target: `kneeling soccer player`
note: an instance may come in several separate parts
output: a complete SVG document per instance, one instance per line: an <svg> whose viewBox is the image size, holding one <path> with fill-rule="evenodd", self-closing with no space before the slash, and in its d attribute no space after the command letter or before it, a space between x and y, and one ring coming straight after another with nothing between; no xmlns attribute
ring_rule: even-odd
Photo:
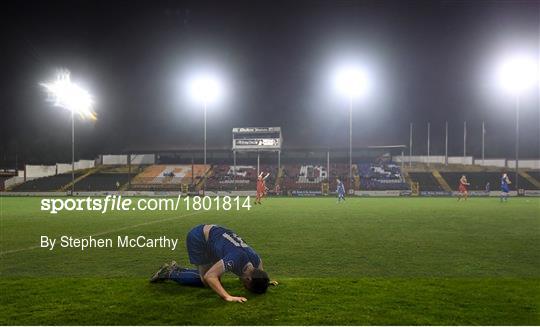
<svg viewBox="0 0 540 327"><path fill-rule="evenodd" d="M188 234L186 242L190 262L198 267L198 269L189 269L180 267L173 261L169 264L165 264L151 277L150 282L159 282L167 280L172 280L182 285L199 286L209 286L223 299L230 302L244 302L248 300L243 297L232 296L225 290L221 283L221 276L228 271L238 275L245 288L254 293L260 294L265 293L270 284L277 286L277 282L270 282L268 275L263 269L262 261L256 252L250 247L237 235L233 231L217 225L202 225L195 226Z"/></svg>

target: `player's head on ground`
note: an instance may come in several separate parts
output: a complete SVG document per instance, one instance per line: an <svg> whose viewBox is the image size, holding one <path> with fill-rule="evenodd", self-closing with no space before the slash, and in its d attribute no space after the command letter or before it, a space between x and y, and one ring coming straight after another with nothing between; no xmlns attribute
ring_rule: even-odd
<svg viewBox="0 0 540 327"><path fill-rule="evenodd" d="M268 287L270 280L268 274L264 271L258 268L254 268L246 273L246 275L242 277L243 285L244 283L245 288L252 292L257 294L261 294L265 293Z"/></svg>

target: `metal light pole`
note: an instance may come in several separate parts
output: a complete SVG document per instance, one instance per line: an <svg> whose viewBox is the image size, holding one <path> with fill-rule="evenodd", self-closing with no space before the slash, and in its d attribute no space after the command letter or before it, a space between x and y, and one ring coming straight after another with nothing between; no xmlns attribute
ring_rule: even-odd
<svg viewBox="0 0 540 327"><path fill-rule="evenodd" d="M464 121L464 126L463 145L463 162L465 162L466 153L466 149L467 133L467 123L468 122Z"/></svg>
<svg viewBox="0 0 540 327"><path fill-rule="evenodd" d="M427 125L427 164L429 167L430 161L430 122L428 122Z"/></svg>
<svg viewBox="0 0 540 327"><path fill-rule="evenodd" d="M447 167L448 163L448 121L446 121L445 124L445 164Z"/></svg>
<svg viewBox="0 0 540 327"><path fill-rule="evenodd" d="M410 131L409 148L409 167L412 167L412 156L413 138L413 124L411 121L410 126Z"/></svg>
<svg viewBox="0 0 540 327"><path fill-rule="evenodd" d="M485 165L485 123L486 122L482 121L482 165Z"/></svg>
<svg viewBox="0 0 540 327"><path fill-rule="evenodd" d="M205 99L203 102L204 122L204 166L206 170L207 158L207 131L206 133L207 127L207 103ZM206 176L204 176L203 179L203 193L205 192L206 186Z"/></svg>
<svg viewBox="0 0 540 327"><path fill-rule="evenodd" d="M90 93L71 81L69 70L61 70L57 73L56 80L48 82L39 83L47 92L49 96L48 101L52 102L54 106L68 109L71 113L71 131L72 140L71 144L72 160L72 172L71 170L72 178L71 194L74 194L75 190L75 186L74 169L75 171L74 159L75 139L74 141L75 127L75 113L79 114L82 119L88 118L92 120L96 120L96 114L93 109L94 103L93 97Z"/></svg>
<svg viewBox="0 0 540 327"><path fill-rule="evenodd" d="M515 155L515 179L516 191L520 190L519 189L519 171L518 173L519 165L519 119L520 99L519 94L517 94L516 97L516 134Z"/></svg>
<svg viewBox="0 0 540 327"><path fill-rule="evenodd" d="M71 114L72 130L72 195L74 195L75 189L74 169L74 150L75 146L74 133L74 110L71 110Z"/></svg>
<svg viewBox="0 0 540 327"><path fill-rule="evenodd" d="M352 181L353 181L352 174L352 109L353 101L352 96L350 96L349 107L349 164L350 168L349 175L349 180L350 182L349 189L351 189Z"/></svg>

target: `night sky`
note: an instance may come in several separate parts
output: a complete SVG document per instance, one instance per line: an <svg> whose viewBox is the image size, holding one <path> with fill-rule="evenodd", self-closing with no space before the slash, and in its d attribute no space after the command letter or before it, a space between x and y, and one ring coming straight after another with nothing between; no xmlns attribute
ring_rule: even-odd
<svg viewBox="0 0 540 327"><path fill-rule="evenodd" d="M0 78L0 167L12 167L16 153L19 163L52 163L70 160L71 125L69 112L51 106L38 83L53 78L57 68L69 68L74 80L88 88L96 97L98 121L76 121L77 158L92 158L101 153L116 153L129 149L160 149L202 146L203 116L201 106L188 100L185 91L185 79L200 68L219 71L227 85L227 98L208 109L208 144L210 148L231 147L231 128L250 126L282 126L286 147L348 147L348 120L347 99L340 98L330 85L332 68L342 60L356 58L368 68L373 77L373 92L353 105L354 146L405 144L409 143L409 121L415 124L414 153L426 153L426 122L431 121L431 154L444 154L444 121L450 124L450 155L463 155L463 121L468 120L469 153L480 157L481 121L486 121L486 157L513 157L515 137L515 99L493 85L492 78L495 62L507 53L526 51L540 58L540 1L158 1L3 1L0 10L2 33L2 74ZM521 97L521 157L540 157L540 91L537 87Z"/></svg>

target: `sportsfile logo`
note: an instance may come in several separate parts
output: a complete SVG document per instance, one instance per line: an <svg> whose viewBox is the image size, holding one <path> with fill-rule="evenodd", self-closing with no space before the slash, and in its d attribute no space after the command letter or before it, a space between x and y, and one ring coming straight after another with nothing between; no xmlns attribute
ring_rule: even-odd
<svg viewBox="0 0 540 327"><path fill-rule="evenodd" d="M144 198L134 199L127 197L112 195L107 195L106 197L66 198L45 198L41 200L41 205L40 210L52 214L56 214L63 211L92 211L104 214L115 211L177 211L181 210L192 211L200 211L221 210L225 211L236 210L251 210L250 197L241 198L240 196L232 197L228 196L220 197L219 196L213 197L205 196L183 197L179 195L175 198Z"/></svg>

